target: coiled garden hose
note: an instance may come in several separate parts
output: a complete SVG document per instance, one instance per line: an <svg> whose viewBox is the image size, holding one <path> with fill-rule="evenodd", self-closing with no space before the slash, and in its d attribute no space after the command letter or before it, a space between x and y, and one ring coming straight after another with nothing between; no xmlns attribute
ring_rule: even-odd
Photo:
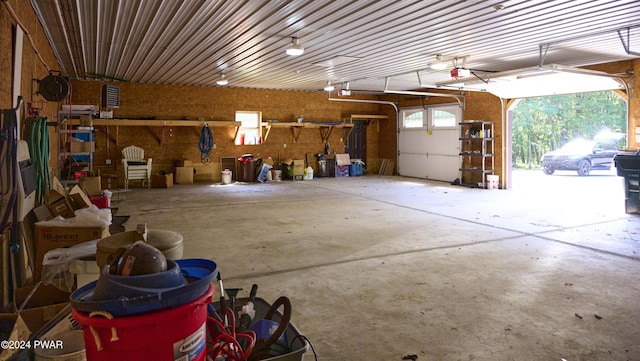
<svg viewBox="0 0 640 361"><path fill-rule="evenodd" d="M28 136L28 142L31 161L35 171L36 179L36 197L35 199L36 205L42 204L49 188L50 184L49 162L50 154L50 144L49 133L47 127L47 117L36 116L32 118L28 118L25 122L25 131Z"/></svg>

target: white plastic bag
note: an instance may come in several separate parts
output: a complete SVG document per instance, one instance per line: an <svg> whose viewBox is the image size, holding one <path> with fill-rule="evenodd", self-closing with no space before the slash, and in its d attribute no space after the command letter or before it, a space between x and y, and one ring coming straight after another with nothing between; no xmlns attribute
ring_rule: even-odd
<svg viewBox="0 0 640 361"><path fill-rule="evenodd" d="M69 267L74 260L97 255L96 254L98 239L90 241L85 242L66 248L59 248L51 250L44 255L43 264L43 268L41 278L42 283L52 285L61 290L69 292L73 291L75 287L74 275L69 272Z"/></svg>

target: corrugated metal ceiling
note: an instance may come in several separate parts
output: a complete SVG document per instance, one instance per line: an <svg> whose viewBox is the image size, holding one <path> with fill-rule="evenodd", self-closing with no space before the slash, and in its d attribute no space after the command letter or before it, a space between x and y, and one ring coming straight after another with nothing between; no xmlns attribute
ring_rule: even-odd
<svg viewBox="0 0 640 361"><path fill-rule="evenodd" d="M391 88L403 90L420 89L418 73L424 86L450 80L449 70L453 65L452 58L466 56L465 66L476 70L479 75L534 66L540 63L540 45L549 44L543 63L579 66L636 58L640 49L640 0L587 0L425 1L348 1L302 0L298 1L232 0L31 0L53 46L63 72L72 78L106 77L145 83L214 86L224 70L230 87L241 87L317 91L330 81L338 87L348 81L352 90L383 91L387 76ZM284 53L296 36L305 50L303 55L294 58ZM430 69L438 53L450 63L448 69L437 71ZM317 65L340 56L357 58L352 61L330 67ZM620 36L630 47L631 54L626 53Z"/></svg>

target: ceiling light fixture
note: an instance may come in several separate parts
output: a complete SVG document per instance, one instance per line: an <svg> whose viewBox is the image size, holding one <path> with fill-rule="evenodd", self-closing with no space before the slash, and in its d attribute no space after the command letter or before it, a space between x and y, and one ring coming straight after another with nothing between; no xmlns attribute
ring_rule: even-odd
<svg viewBox="0 0 640 361"><path fill-rule="evenodd" d="M334 90L336 88L330 83L332 82L328 81L326 86L324 88L325 91L330 92Z"/></svg>
<svg viewBox="0 0 640 361"><path fill-rule="evenodd" d="M304 52L304 47L300 46L299 43L299 39L296 37L292 37L292 44L286 50L286 54L290 55L291 56L299 56L303 54Z"/></svg>
<svg viewBox="0 0 640 361"><path fill-rule="evenodd" d="M443 70L449 67L448 63L444 61L442 55L438 54L436 56L436 62L432 63L431 62L430 68L434 70Z"/></svg>
<svg viewBox="0 0 640 361"><path fill-rule="evenodd" d="M225 76L224 72L221 72L221 77L216 82L217 85L222 86L226 86L228 84L228 80L225 77Z"/></svg>

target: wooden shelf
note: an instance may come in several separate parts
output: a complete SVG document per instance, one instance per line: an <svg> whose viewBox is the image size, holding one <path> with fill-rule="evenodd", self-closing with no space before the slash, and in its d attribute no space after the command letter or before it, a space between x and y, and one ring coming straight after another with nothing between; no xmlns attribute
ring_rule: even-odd
<svg viewBox="0 0 640 361"><path fill-rule="evenodd" d="M110 126L169 126L176 127L181 126L196 127L200 127L207 125L210 127L240 127L242 122L230 121L216 121L194 120L174 120L170 119L164 120L158 120L156 119L152 120L130 119L93 119L93 125ZM79 120L73 119L67 120L73 124L77 122L79 125Z"/></svg>
<svg viewBox="0 0 640 361"><path fill-rule="evenodd" d="M386 115L368 115L355 114L351 115L351 117L352 120L365 120L372 119L370 120L377 119L388 119L388 116Z"/></svg>
<svg viewBox="0 0 640 361"><path fill-rule="evenodd" d="M290 128L292 133L293 144L297 143L302 128L311 129L319 129L321 138L324 143L327 142L334 128L345 129L349 131L345 136L347 139L353 129L354 124L348 123L332 123L310 122L305 123L289 122L263 122L262 124L263 130L263 143L267 140L272 128Z"/></svg>
<svg viewBox="0 0 640 361"><path fill-rule="evenodd" d="M388 119L389 117L386 115L376 115L356 114L352 114L350 118L350 122L357 121L367 121L366 125L370 125L373 122L375 122L377 127L377 132L381 131L380 130L380 120Z"/></svg>
<svg viewBox="0 0 640 361"><path fill-rule="evenodd" d="M162 132L158 140L161 145L163 143L164 135L164 131L166 127L201 127L205 126L212 127L235 127L235 132L232 139L236 139L239 129L242 124L241 122L231 121L216 121L194 120L183 120L173 119L159 120L155 119L151 120L139 119L92 119L92 126L116 126L116 136L115 143L118 144L119 126L131 126L162 127ZM72 125L76 125L80 124L80 120L76 119L68 119L67 121Z"/></svg>

